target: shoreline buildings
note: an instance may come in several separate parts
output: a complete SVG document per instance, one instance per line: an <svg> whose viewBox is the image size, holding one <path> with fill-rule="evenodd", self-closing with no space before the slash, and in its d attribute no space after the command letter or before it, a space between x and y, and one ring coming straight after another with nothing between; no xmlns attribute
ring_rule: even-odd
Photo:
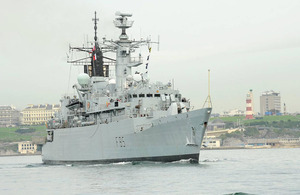
<svg viewBox="0 0 300 195"><path fill-rule="evenodd" d="M237 109L231 109L233 110L225 111L223 112L223 116L230 116L228 117L235 116L244 116L245 115L245 111Z"/></svg>
<svg viewBox="0 0 300 195"><path fill-rule="evenodd" d="M44 104L35 105L31 104L27 106L22 112L23 115L22 122L25 125L33 125L42 124L51 119L54 115L54 113L58 112L60 109L60 105L56 104Z"/></svg>
<svg viewBox="0 0 300 195"><path fill-rule="evenodd" d="M33 154L37 152L37 144L35 144L30 141L22 141L24 142L19 142L18 145L18 152L21 154Z"/></svg>
<svg viewBox="0 0 300 195"><path fill-rule="evenodd" d="M18 126L20 123L20 111L15 108L15 107L11 105L12 106L5 105L1 105L0 108L0 127L11 127Z"/></svg>
<svg viewBox="0 0 300 195"><path fill-rule="evenodd" d="M274 92L272 89L271 91L267 91L263 92L261 96L260 97L260 112L262 116L275 115L281 115L281 97L279 92Z"/></svg>

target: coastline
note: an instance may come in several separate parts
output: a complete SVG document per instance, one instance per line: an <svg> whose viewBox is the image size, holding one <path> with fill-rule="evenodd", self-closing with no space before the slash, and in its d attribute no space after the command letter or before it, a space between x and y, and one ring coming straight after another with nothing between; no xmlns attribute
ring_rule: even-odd
<svg viewBox="0 0 300 195"><path fill-rule="evenodd" d="M300 148L300 145L286 145L284 146L269 147L267 146L255 146L251 147L239 146L227 146L215 147L211 147L201 148L201 150L224 150L241 149L270 149L287 148Z"/></svg>
<svg viewBox="0 0 300 195"><path fill-rule="evenodd" d="M2 154L0 150L0 157L4 157L15 156L35 156L42 155L41 152L39 152L32 154L27 154L13 153Z"/></svg>
<svg viewBox="0 0 300 195"><path fill-rule="evenodd" d="M200 153L202 149L203 150L231 150L248 149L269 149L288 148L300 148L300 145L294 145L292 146L288 146L274 147L256 146L252 147L236 146L231 146L215 147L211 147L201 148ZM27 154L9 153L5 154L1 153L4 151L0 151L0 157L20 156L34 156L43 155L41 154L43 153L39 152L32 154Z"/></svg>

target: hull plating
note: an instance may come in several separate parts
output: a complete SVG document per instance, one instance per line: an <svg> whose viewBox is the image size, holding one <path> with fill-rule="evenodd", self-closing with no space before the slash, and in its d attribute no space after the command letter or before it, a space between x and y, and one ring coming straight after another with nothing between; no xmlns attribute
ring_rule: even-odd
<svg viewBox="0 0 300 195"><path fill-rule="evenodd" d="M144 118L131 118L107 124L100 124L91 126L71 128L59 129L54 130L53 142L47 142L43 147L42 154L43 162L51 164L68 163L103 163L127 161L160 161L167 162L190 158L198 161L201 144L205 130L205 123L208 121L211 109L206 108L185 113L156 119L143 117Z"/></svg>

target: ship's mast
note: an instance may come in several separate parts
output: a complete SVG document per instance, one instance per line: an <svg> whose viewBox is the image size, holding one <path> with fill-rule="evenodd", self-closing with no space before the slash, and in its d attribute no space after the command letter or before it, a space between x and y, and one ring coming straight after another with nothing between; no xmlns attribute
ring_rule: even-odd
<svg viewBox="0 0 300 195"><path fill-rule="evenodd" d="M101 49L99 46L97 39L97 21L99 21L99 20L96 16L96 10L95 13L95 18L91 20L95 21L94 22L94 28L95 32L94 41L94 47L92 50L92 57L91 61L92 67L92 74L89 75L92 76L99 76L101 77L106 76L106 77L109 76L105 74L105 72L103 64L103 54Z"/></svg>
<svg viewBox="0 0 300 195"><path fill-rule="evenodd" d="M108 64L104 64L103 58L107 59L111 61L115 61L114 60L103 56L102 48L100 46L98 42L97 31L97 24L99 20L96 15L97 14L95 11L95 17L91 20L94 21L94 27L95 33L94 38L94 42L91 47L84 47L86 46L80 47L71 47L70 45L70 51L86 52L89 56L87 57L75 60L69 60L68 58L68 62L71 63L75 65L83 65L84 67L84 73L88 74L91 77L108 77L109 75L109 66Z"/></svg>
<svg viewBox="0 0 300 195"><path fill-rule="evenodd" d="M96 10L95 12L95 18L92 19L93 22L94 20L94 28L95 32L94 41L97 42L97 21L99 21L99 18L96 17Z"/></svg>
<svg viewBox="0 0 300 195"><path fill-rule="evenodd" d="M137 57L132 57L131 54L138 48L143 45L148 45L151 43L159 43L157 42L153 42L149 39L142 40L138 41L133 40L129 40L128 36L125 31L133 25L133 21L130 21L127 19L133 15L131 14L117 12L116 15L117 16L114 22L115 27L121 29L121 35L119 36L119 40L106 40L106 38L103 38L103 43L101 43L101 48L103 52L116 52L115 69L116 82L115 95L119 96L122 95L126 87L126 80L128 77L128 75L132 75L132 67L136 67L142 65L143 61L141 55ZM97 19L95 16L95 25ZM94 42L97 44L99 43L96 41ZM95 34L96 36L96 31ZM107 57L102 57L105 58Z"/></svg>
<svg viewBox="0 0 300 195"><path fill-rule="evenodd" d="M117 12L116 15L119 16L115 19L114 23L117 28L121 29L121 35L119 36L119 40L114 42L117 44L116 53L116 90L117 94L121 94L124 89L126 86L126 80L127 76L132 74L131 72L131 68L134 67L138 66L142 64L142 60L141 58L137 58L135 59L131 57L131 53L133 48L133 41L129 40L125 30L133 26L133 21L129 21L128 18L132 16L132 14L129 14Z"/></svg>

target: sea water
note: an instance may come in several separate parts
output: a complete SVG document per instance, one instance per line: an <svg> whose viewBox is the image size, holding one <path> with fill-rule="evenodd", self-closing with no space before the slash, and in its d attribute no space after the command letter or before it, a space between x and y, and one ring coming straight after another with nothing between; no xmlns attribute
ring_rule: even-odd
<svg viewBox="0 0 300 195"><path fill-rule="evenodd" d="M200 152L200 164L191 164L188 160L184 160L168 163L140 162L134 162L88 165L74 165L70 164L60 165L45 165L42 163L41 156L22 156L0 157L0 194L24 194L28 195L35 194L206 194L300 194L300 148L293 149L248 149L226 150L204 150Z"/></svg>

